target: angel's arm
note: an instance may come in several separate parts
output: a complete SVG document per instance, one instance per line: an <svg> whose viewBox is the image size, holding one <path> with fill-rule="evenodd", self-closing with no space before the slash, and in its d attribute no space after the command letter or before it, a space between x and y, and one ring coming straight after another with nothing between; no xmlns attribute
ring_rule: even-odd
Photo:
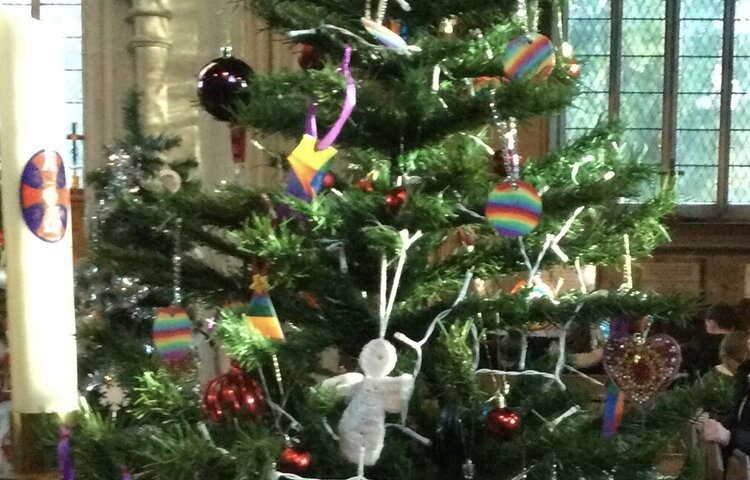
<svg viewBox="0 0 750 480"><path fill-rule="evenodd" d="M364 378L362 374L351 372L327 379L322 382L322 387L325 388L334 389L338 395L346 397L351 397L355 392Z"/></svg>
<svg viewBox="0 0 750 480"><path fill-rule="evenodd" d="M394 413L398 413L402 412L410 400L414 385L414 377L410 374L403 374L397 377L389 377L381 380L381 390L384 397L384 407L387 412Z"/></svg>

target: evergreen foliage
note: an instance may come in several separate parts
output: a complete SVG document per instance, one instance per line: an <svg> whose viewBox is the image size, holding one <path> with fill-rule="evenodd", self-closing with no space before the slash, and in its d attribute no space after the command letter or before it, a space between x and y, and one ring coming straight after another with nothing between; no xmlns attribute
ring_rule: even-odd
<svg viewBox="0 0 750 480"><path fill-rule="evenodd" d="M357 33L365 1L311 0L245 0L244 4L278 30L318 28L309 39L323 54L325 69L262 74L251 79L249 95L235 107L235 123L267 133L281 133L292 141L299 139L308 102L317 97L319 125L330 125L339 110L344 84L336 70L344 41L355 46L352 67L358 90L358 104L338 143L338 161L348 166L335 187L307 204L290 198L277 188L248 188L231 184L210 191L189 177L194 160L170 164L184 178L178 193L161 191L155 178L177 138L145 135L138 119L138 96L129 97L125 107L127 134L118 147L131 154L128 164L112 164L91 177L100 199L91 254L79 281L81 289L95 294L82 298L84 359L81 373L91 378L109 371L129 390L132 402L114 417L86 408L72 442L79 479L115 479L125 467L141 480L267 479L285 442L283 432L294 436L312 453L316 478L348 478L355 468L345 462L325 425L336 423L346 403L319 386L320 378L333 375L321 366L318 354L332 345L340 351L342 368L354 372L359 351L378 331L377 299L381 255L396 255L400 229L425 234L410 250L388 335L398 331L420 339L436 315L450 307L468 271L485 280L502 275L522 278L527 269L517 241L496 236L481 216L488 193L501 178L492 172L486 149L475 139L487 137L489 91L470 95L467 83L479 76L503 75L500 58L507 41L524 30L512 17L509 0L459 0L413 1L413 11L398 14L420 52L406 57L330 28L330 24ZM701 406L721 407L728 396L721 381L677 387L643 407L628 406L621 432L612 440L601 440L601 412L579 388L563 389L543 378L522 378L514 382L507 403L522 416L523 433L502 444L486 436L482 412L495 392L474 372L474 326L480 339L492 331L529 330L535 323L559 328L572 320L575 331L586 332L608 317L653 315L660 328L683 324L696 306L690 298L647 296L636 291L620 290L604 295L567 294L554 302L526 300L526 292L470 295L446 316L425 348L424 364L410 403L409 427L434 441L428 448L391 429L380 461L366 472L370 479L409 480L462 477L461 466L470 457L477 466L477 479L549 478L554 464L560 479L656 479L655 465ZM643 257L669 237L661 222L672 206L669 185L647 202L638 202L645 187L658 183L658 171L640 161L638 151L620 142L620 125L604 122L563 149L526 162L523 178L544 193L544 215L538 228L523 239L526 252L535 259L550 232L556 234L579 206L584 208L559 246L571 258L599 265L620 265L624 254L623 234L629 234L633 256ZM200 414L200 389L193 370L165 372L149 352L150 312L172 301L172 260L175 220L182 219L182 290L198 328L207 308L249 298L250 266L267 264L274 306L287 328L285 343L268 341L243 321L243 308L223 310L212 338L251 375L274 379L273 356L280 362L286 396L270 381L269 396L284 407L303 427L289 431L289 420L268 414L260 421L237 418L215 425ZM494 99L503 118L527 120L560 112L572 99L577 87L560 62L546 81L500 83ZM420 179L408 186L408 200L397 214L385 207L384 198L399 176ZM438 256L460 229L477 237L473 249L459 247ZM411 372L417 360L412 352L400 348L397 372ZM552 430L547 423L576 404L583 409ZM455 35L444 36L438 25L453 14L459 18ZM531 357L528 368L551 369L547 351ZM434 93L429 82L436 63L445 71L438 92ZM370 193L353 186L370 172L378 172ZM283 203L294 213L276 222L269 211ZM696 479L701 465L691 460L683 477ZM542 269L560 261L550 253L541 260ZM498 361L482 355L482 366ZM274 162L285 152L270 152ZM340 248L348 266L342 269Z"/></svg>

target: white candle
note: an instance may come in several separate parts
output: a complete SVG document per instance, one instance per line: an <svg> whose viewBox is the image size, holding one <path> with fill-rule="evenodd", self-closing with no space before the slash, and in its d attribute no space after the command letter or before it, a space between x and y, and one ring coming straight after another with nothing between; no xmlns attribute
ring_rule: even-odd
<svg viewBox="0 0 750 480"><path fill-rule="evenodd" d="M46 182L38 191L43 214L34 233L27 225L22 212L21 198L21 178L28 161L40 151L38 171L54 172L56 165L54 152L66 152L64 112L62 39L50 32L50 25L33 19L0 13L0 57L4 65L0 72L0 160L2 164L2 199L3 221L7 258L7 299L13 412L18 414L65 413L77 410L77 380L71 222L69 210L66 230L60 239L62 222L56 203L65 199L66 192L53 183Z"/></svg>

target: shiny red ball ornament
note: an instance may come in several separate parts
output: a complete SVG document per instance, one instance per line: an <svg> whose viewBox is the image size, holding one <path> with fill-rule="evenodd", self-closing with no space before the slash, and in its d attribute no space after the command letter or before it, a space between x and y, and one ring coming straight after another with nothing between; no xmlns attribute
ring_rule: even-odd
<svg viewBox="0 0 750 480"><path fill-rule="evenodd" d="M248 417L255 420L260 417L265 409L265 402L263 390L256 380L245 373L236 361L232 361L229 372L210 381L204 392L201 406L203 413L215 423L219 423L226 419L237 417Z"/></svg>
<svg viewBox="0 0 750 480"><path fill-rule="evenodd" d="M312 458L309 452L293 447L285 447L282 452L278 467L279 471L283 473L288 473L298 475L305 473L311 465Z"/></svg>
<svg viewBox="0 0 750 480"><path fill-rule="evenodd" d="M328 171L324 176L322 182L322 187L324 190L328 190L334 187L335 185L336 180L335 176L332 172Z"/></svg>
<svg viewBox="0 0 750 480"><path fill-rule="evenodd" d="M515 412L507 408L494 408L487 414L486 423L487 430L490 435L499 440L506 440L510 438L520 430L521 424L519 415Z"/></svg>
<svg viewBox="0 0 750 480"><path fill-rule="evenodd" d="M408 198L408 194L405 188L401 186L392 189L386 193L385 200L385 205L393 214L399 211Z"/></svg>
<svg viewBox="0 0 750 480"><path fill-rule="evenodd" d="M374 191L374 187L372 183L368 180L361 180L355 183L355 187L369 193Z"/></svg>

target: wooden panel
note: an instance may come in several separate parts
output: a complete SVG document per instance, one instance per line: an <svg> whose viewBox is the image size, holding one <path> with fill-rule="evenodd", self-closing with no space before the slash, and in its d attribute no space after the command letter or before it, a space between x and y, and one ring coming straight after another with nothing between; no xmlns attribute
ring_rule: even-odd
<svg viewBox="0 0 750 480"><path fill-rule="evenodd" d="M83 189L71 189L71 221L73 232L73 252L74 260L79 260L85 256L87 245L87 237L85 225L85 197Z"/></svg>
<svg viewBox="0 0 750 480"><path fill-rule="evenodd" d="M676 293L681 292L699 295L703 292L702 277L702 263L683 261L678 262L668 261L651 261L649 262L643 262L638 266L640 280L637 285L641 290L652 291L663 293Z"/></svg>
<svg viewBox="0 0 750 480"><path fill-rule="evenodd" d="M548 120L540 117L529 121L519 126L518 143L519 153L525 157L536 157L546 155L549 149Z"/></svg>

